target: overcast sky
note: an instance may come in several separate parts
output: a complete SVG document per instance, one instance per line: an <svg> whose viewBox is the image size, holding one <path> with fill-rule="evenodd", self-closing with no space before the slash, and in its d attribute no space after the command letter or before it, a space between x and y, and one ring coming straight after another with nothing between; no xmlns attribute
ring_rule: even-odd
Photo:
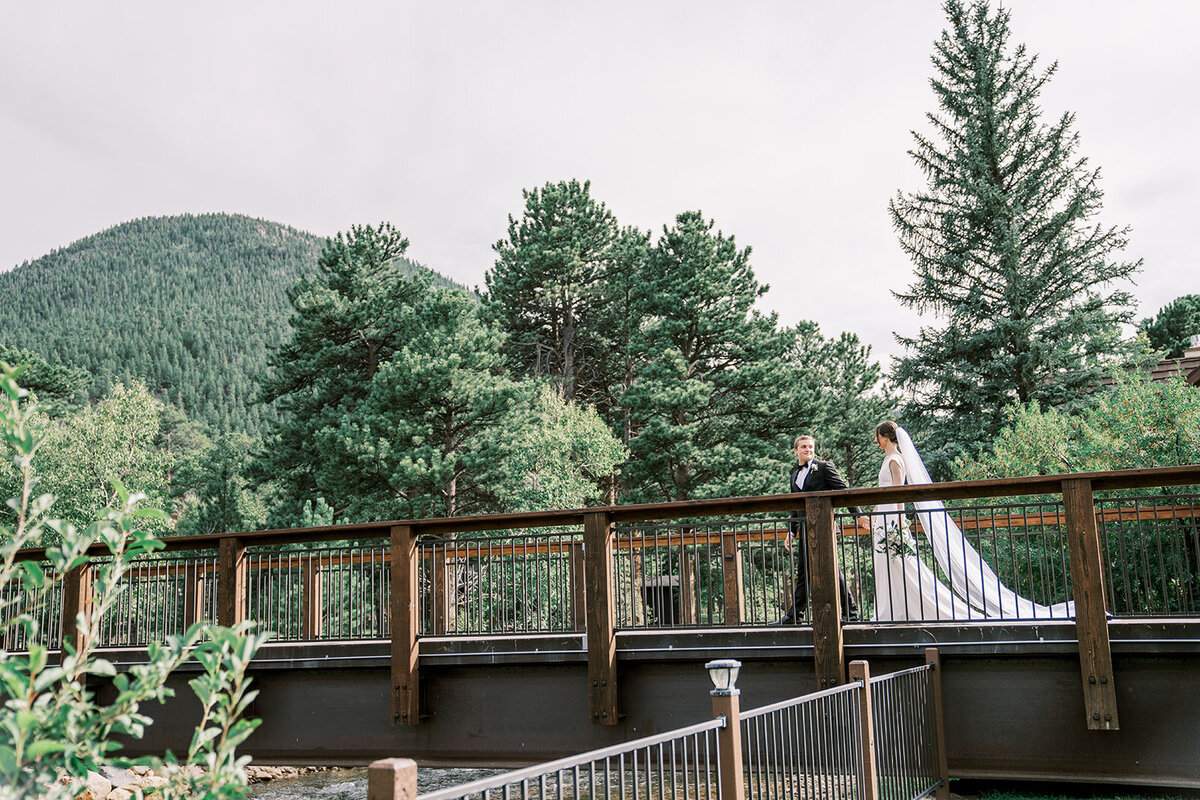
<svg viewBox="0 0 1200 800"><path fill-rule="evenodd" d="M752 251L757 276L772 287L762 304L788 324L813 318L827 334L854 330L884 361L898 350L891 332L913 333L920 322L888 293L908 285L913 269L899 249L886 210L889 197L924 185L906 152L932 104L930 52L945 20L936 2L387 2L0 2L0 270L119 223L142 216L213 212L243 212L327 236L357 223L393 222L410 238L412 257L467 285L481 285L510 214L521 213L521 189L572 177L586 180L622 223L659 231L682 210L698 209ZM1073 110L1083 153L1102 168L1105 224L1132 225L1130 257L1146 259L1134 292L1144 317L1181 294L1199 292L1194 223L1200 211L1197 157L1200 2L1025 0L1010 3L1014 38L1061 68L1041 99L1049 117Z"/></svg>

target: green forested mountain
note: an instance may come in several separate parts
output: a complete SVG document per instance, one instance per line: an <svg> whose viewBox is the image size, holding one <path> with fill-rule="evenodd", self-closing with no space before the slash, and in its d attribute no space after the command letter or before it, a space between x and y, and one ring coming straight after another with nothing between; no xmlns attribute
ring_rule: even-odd
<svg viewBox="0 0 1200 800"><path fill-rule="evenodd" d="M300 278L314 273L323 238L280 224L237 215L211 214L145 218L121 224L0 274L0 344L35 352L50 362L84 369L93 376L92 399L104 395L112 382L140 379L161 399L181 408L189 417L223 431L261 432L274 409L253 403L269 350L280 343L288 331L286 290ZM423 268L409 261L403 266L410 272ZM449 285L450 281L435 275L435 283Z"/></svg>

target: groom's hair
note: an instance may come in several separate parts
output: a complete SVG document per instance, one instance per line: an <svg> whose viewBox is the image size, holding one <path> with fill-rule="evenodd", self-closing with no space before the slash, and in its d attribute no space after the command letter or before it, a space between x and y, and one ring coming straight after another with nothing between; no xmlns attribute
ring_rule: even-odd
<svg viewBox="0 0 1200 800"><path fill-rule="evenodd" d="M793 444L793 449L799 446L801 442L806 440L813 441L815 446L815 438L812 436L807 434L803 434L796 437Z"/></svg>

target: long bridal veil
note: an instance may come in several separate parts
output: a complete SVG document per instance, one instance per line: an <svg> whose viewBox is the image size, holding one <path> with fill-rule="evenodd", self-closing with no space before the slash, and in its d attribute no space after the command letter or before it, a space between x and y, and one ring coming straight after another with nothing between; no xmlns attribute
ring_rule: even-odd
<svg viewBox="0 0 1200 800"><path fill-rule="evenodd" d="M1004 619L1029 619L1070 618L1075 614L1073 601L1046 606L1020 596L1004 585L952 519L941 500L915 502L918 518L938 564L950 581L953 592L968 603L971 609L988 617ZM918 451L905 430L897 426L897 436L900 453L903 458L909 484L928 484L932 482Z"/></svg>

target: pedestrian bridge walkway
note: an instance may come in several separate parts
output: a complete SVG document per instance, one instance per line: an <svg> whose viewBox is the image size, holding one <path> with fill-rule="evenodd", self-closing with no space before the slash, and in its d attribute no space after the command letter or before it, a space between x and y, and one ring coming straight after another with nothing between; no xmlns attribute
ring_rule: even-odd
<svg viewBox="0 0 1200 800"><path fill-rule="evenodd" d="M696 665L728 655L744 662L740 684L748 703L763 704L847 683L847 661L866 657L877 672L919 665L929 645L943 652L948 757L952 776L1058 777L1200 785L1200 545L1196 516L1200 465L1171 468L513 514L174 538L131 572L125 598L99 622L96 644L118 663L137 661L139 649L202 618L229 624L251 618L279 635L256 659L254 673L260 694L252 713L265 720L248 747L261 760L342 764L401 754L431 760L528 764L695 723L694 696L705 680ZM874 620L873 538L842 511L848 507L932 500L946 502L945 512L1011 589L1042 604L1075 601L1075 616L1059 619ZM69 574L41 622L58 640L77 641L76 614L87 611L87 568ZM796 625L770 625L785 613L802 557L809 563L810 612ZM160 720L143 747L178 746L192 735L185 700L177 713ZM841 570L863 613L859 622L843 623L837 587ZM784 547L788 516L795 510L807 520L807 540ZM937 569L926 543L917 535L915 555ZM910 513L907 524L918 534L928 518Z"/></svg>

